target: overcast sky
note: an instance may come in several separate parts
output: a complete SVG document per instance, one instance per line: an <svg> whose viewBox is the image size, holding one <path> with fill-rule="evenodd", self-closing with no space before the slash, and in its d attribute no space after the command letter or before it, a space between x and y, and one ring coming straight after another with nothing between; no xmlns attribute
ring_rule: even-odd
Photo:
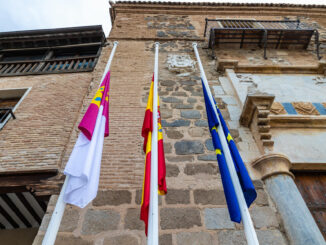
<svg viewBox="0 0 326 245"><path fill-rule="evenodd" d="M0 32L10 31L25 30L51 28L68 27L88 25L94 25L101 24L107 36L111 27L109 12L109 5L108 0L0 0ZM252 3L263 2L304 4L325 4L326 0L270 0L266 1L248 0L218 0L218 2L243 2ZM203 2L217 2L217 0L203 0ZM197 0L189 0L186 2L200 2Z"/></svg>

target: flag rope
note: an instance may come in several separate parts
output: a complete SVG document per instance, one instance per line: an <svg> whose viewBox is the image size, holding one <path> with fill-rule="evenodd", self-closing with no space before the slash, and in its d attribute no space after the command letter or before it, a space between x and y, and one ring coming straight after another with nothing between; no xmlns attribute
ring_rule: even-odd
<svg viewBox="0 0 326 245"><path fill-rule="evenodd" d="M227 165L235 191L237 199L239 204L241 216L243 221L245 234L247 241L247 245L259 245L256 232L254 228L253 224L241 187L231 155L229 149L222 126L219 126L217 132L221 141L223 152L224 150ZM200 58L197 48L197 43L193 43L192 45L197 59L202 79L210 101L212 105L215 105L208 83L202 64ZM221 123L215 106L213 106L214 111L220 125Z"/></svg>
<svg viewBox="0 0 326 245"><path fill-rule="evenodd" d="M57 234L59 229L66 204L63 200L63 198L68 180L69 180L69 174L65 179L64 183L62 187L54 210L52 214L51 219L47 228L44 238L42 242L42 245L53 245L55 242ZM109 71L111 64L113 58L117 47L118 43L119 42L115 41L109 58L102 77L100 83L101 85L101 83L105 77L106 73Z"/></svg>
<svg viewBox="0 0 326 245"><path fill-rule="evenodd" d="M148 228L148 232L147 245L159 245L158 226L158 140L157 142L158 136L158 127L157 123L158 115L158 103L157 105L158 99L158 61L159 43L155 41L155 52L154 71L154 75L153 98L153 121L152 140L151 145L152 143L151 154L151 165L150 188L150 202L149 207Z"/></svg>

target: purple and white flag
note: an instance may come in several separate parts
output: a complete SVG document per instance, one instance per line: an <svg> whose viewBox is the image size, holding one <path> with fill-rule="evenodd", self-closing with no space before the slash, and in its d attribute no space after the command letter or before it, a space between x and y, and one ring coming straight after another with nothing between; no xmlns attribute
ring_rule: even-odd
<svg viewBox="0 0 326 245"><path fill-rule="evenodd" d="M69 177L64 195L64 202L75 205L83 208L96 197L98 188L101 164L102 153L104 138L109 135L109 100L110 70L106 75L100 87L97 91L90 105L78 127L81 131L69 159L64 171L64 174Z"/></svg>

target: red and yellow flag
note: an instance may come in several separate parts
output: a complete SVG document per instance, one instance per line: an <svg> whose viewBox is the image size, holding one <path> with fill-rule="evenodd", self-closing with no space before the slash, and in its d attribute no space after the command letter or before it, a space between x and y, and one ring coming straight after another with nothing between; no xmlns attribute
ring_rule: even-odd
<svg viewBox="0 0 326 245"><path fill-rule="evenodd" d="M144 138L144 142L143 149L146 154L145 166L143 183L142 196L141 208L140 219L145 222L145 232L147 236L148 224L148 219L150 196L150 189L151 167L151 139L153 127L153 96L154 78L154 74L153 76L150 89L148 99L142 130L142 135ZM166 174L165 159L164 155L163 140L163 134L162 130L160 113L159 102L159 97L158 100L158 194L163 195L167 194L166 182L165 178Z"/></svg>

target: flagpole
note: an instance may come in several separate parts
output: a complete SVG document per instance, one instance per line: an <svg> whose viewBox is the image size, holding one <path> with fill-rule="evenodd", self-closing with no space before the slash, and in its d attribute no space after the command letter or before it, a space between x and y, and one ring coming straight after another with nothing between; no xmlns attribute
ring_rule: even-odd
<svg viewBox="0 0 326 245"><path fill-rule="evenodd" d="M256 233L250 215L240 184L230 152L228 146L223 129L220 125L217 131L220 139L225 156L227 165L236 194L239 205L241 216L243 221L244 229L248 245L259 245ZM197 60L204 86L205 86L209 99L212 105L215 105L208 83L200 58L197 48L197 43L193 43L194 50ZM221 123L215 106L213 106L215 114L221 126Z"/></svg>
<svg viewBox="0 0 326 245"><path fill-rule="evenodd" d="M47 229L44 238L42 242L42 245L53 245L55 242L58 231L61 223L62 217L63 216L66 204L63 200L63 198L68 180L70 176L66 176L65 180L60 192L55 208L53 212ZM115 41L109 58L104 71L100 84L102 84L101 83L105 77L106 73L109 71L111 63L117 47L118 43L119 42Z"/></svg>
<svg viewBox="0 0 326 245"><path fill-rule="evenodd" d="M158 58L159 44L157 41L155 44L155 52L154 75L153 98L153 122L152 139L151 146L152 144L151 153L151 163L150 194L149 215L148 234L147 245L159 245L158 232L158 140L157 142L158 136L158 127L157 123L158 115Z"/></svg>

